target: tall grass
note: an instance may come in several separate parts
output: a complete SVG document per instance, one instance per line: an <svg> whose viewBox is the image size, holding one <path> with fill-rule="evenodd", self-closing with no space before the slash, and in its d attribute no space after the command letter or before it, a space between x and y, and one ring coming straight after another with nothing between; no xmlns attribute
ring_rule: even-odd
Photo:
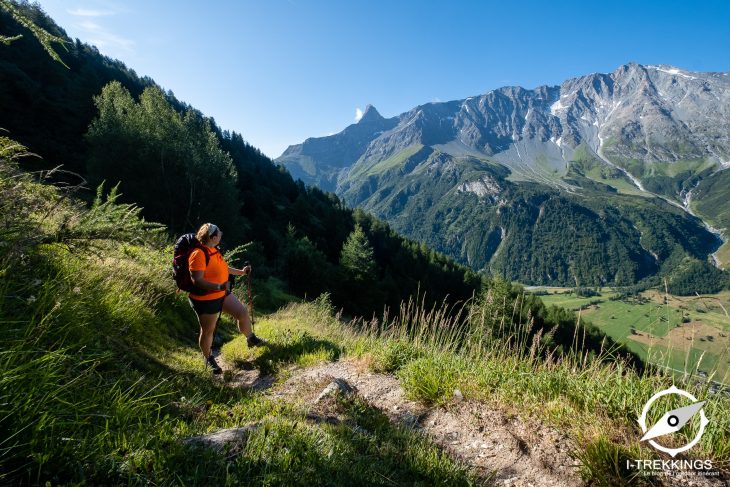
<svg viewBox="0 0 730 487"><path fill-rule="evenodd" d="M465 468L413 433L388 424L381 414L356 400L336 406L346 420L341 425L311 424L301 410L211 381L200 360L195 341L197 325L183 297L176 296L166 270L170 250L154 232L160 227L143 222L133 206L117 204L115 192L107 196L100 192L89 210L65 194L19 172L0 155L0 327L0 483L184 484L256 482L269 485L312 482L405 482L473 484ZM509 299L504 288L494 287L469 301L452 307L426 306L423 297L414 297L380 319L341 324L326 295L311 303L292 305L259 324L274 346L244 356L240 338L223 349L253 360L258 368L274 373L287 364L337 359L343 352L370 357L372 368L397 374L409 396L428 403L446 404L457 387L467 399L494 403L557 425L574 437L586 478L623 478L617 462L628 452L637 453L635 419L648 396L671 383L671 378L655 372L637 372L614 349L586 352L586 327L576 326L568 352L551 347L553 330L536 330L524 296ZM252 423L261 424L234 462L208 452L190 451L180 439L214 429ZM697 450L725 465L730 454L728 398L717 396L704 407L712 423ZM703 398L707 387L695 382L681 385ZM273 302L281 298L274 282L266 292ZM274 330L284 325L305 330Z"/></svg>
<svg viewBox="0 0 730 487"><path fill-rule="evenodd" d="M604 348L598 353L589 353L585 347L585 327L578 320L570 349L558 353L549 346L552 330L534 330L534 319L528 314L519 313L524 296L511 302L498 290L487 289L484 294L454 308L425 308L423 299L413 299L403 304L396 316L379 321L349 323L350 336L342 338L348 343L348 353L368 357L374 370L394 372L411 398L430 404L447 404L458 388L467 399L498 404L514 413L533 417L557 426L572 437L577 449L575 455L583 464L581 471L587 480L608 479L609 484L626 482L632 474L621 469L618 460L630 454L645 458L655 457L658 453L638 442L642 434L636 420L647 400L656 392L674 384L708 401L704 409L712 424L692 453L693 457L713 459L715 467L730 469L730 398L725 394L709 395L709 384L667 375L655 368L638 369L615 349ZM690 441L696 433L696 424L682 430L673 441L679 445Z"/></svg>
<svg viewBox="0 0 730 487"><path fill-rule="evenodd" d="M166 294L159 266L146 266L143 261L125 258L125 249L116 240L138 241L140 235L154 235L159 226L142 221L135 206L115 204L115 192L103 199L101 192L89 211L68 197L66 192L35 182L37 176L20 172L14 156L25 152L3 139L0 154L0 205L3 226L0 250L0 375L0 482L40 483L45 480L109 478L109 459L120 457L132 445L147 441L150 427L159 423L166 394L157 380L144 377L143 372L129 367L130 362L144 362L144 353L133 345L148 340L162 345L170 340L149 324L157 318L155 310Z"/></svg>
<svg viewBox="0 0 730 487"><path fill-rule="evenodd" d="M264 485L339 485L407 483L469 485L476 483L467 468L412 431L393 426L368 405L346 401L337 406L343 424L314 423L302 408L283 404L211 379L210 372L204 368L196 342L197 322L184 297L176 295L167 267L172 248L154 234L158 227L142 221L135 207L116 203L116 193L106 196L100 191L92 207L87 209L61 190L37 183L34 176L19 172L0 151L0 409L0 484L185 485L259 484ZM260 351L258 367L273 373L286 364L336 359L341 346L303 333L283 333L273 335L270 347ZM185 438L217 429L248 424L260 425L233 456L188 447ZM262 288L270 304L286 298L273 280Z"/></svg>
<svg viewBox="0 0 730 487"><path fill-rule="evenodd" d="M109 369L117 367L106 341L120 339L120 333L112 329L116 309L110 309L101 302L96 310L86 302L91 296L73 298L63 299L66 282L63 275L53 273L53 278L42 280L43 284L31 289L24 289L14 280L5 280L1 290L0 314L5 320L4 332L0 340L0 398L0 426L5 434L0 442L0 459L3 479L23 478L28 481L57 476L64 478L82 470L84 465L95 452L108 451L111 445L140 434L148 422L154 420L160 408L154 388L139 381L131 383L108 374ZM87 277L82 274L73 274L73 285L96 297L107 292L93 292Z"/></svg>

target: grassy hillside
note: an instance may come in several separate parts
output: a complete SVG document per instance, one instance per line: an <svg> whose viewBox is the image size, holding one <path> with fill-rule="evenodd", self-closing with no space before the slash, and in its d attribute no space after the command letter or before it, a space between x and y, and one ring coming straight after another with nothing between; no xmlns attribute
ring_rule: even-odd
<svg viewBox="0 0 730 487"><path fill-rule="evenodd" d="M725 208L726 207L728 182L730 182L730 173L726 170L721 170L716 172L699 183L692 193L692 198L691 207L706 221L726 235L730 234L730 211ZM717 252L716 256L725 269L730 268L730 243L726 242L721 249Z"/></svg>
<svg viewBox="0 0 730 487"><path fill-rule="evenodd" d="M335 403L340 423L313 422L302 408L255 391L212 380L203 364L196 343L197 327L194 315L167 275L170 247L162 228L139 219L139 209L100 197L89 210L61 190L38 183L32 175L21 173L5 160L0 175L0 216L2 223L0 317L5 329L0 341L0 427L5 433L0 441L0 480L4 483L176 484L247 483L264 485L359 484L384 477L395 483L470 485L481 482L471 470L414 430L390 424L376 408L356 398ZM283 381L290 366L306 367L319 362L355 357L371 370L395 374L410 398L426 405L448 404L456 388L468 400L502 408L529 421L539 421L565 431L580 447L573 453L586 480L625 482L630 474L622 468L623 459L656 454L638 446L635 415L648 396L672 382L666 376L637 372L607 346L601 353L584 353L579 347L591 332L582 326L572 331L574 343L560 352L550 347L549 335L561 332L532 311L531 301L495 284L465 308L431 307L418 300L379 320L341 323L326 295L312 304L295 304L275 314L259 317L255 330L272 343L268 347L249 352L242 338L230 335L232 323L222 322L223 357L237 367L254 368ZM717 424L695 450L722 466L728 464L728 398L718 396L707 403L706 412ZM186 439L223 428L249 425L253 428L242 448L225 455L192 446ZM684 386L704 397L707 388L694 382Z"/></svg>
<svg viewBox="0 0 730 487"><path fill-rule="evenodd" d="M353 433L349 428L306 423L304 412L243 389L235 389L213 380L203 364L197 345L197 321L184 296L176 294L168 270L171 249L160 226L142 221L136 207L115 203L115 196L99 200L88 210L60 190L34 182L32 176L19 172L5 159L0 169L0 201L3 235L0 257L1 286L0 317L5 331L0 339L0 428L4 432L0 441L0 484L86 483L99 485L122 484L218 484L243 481L269 485L311 485L324 479L335 484L351 483L375 476L429 483L469 484L471 476L462 466L416 435L392 426L366 405L343 405L344 412L370 432L366 435ZM252 422L263 426L235 460L187 445L185 438L212 430ZM281 365L299 361L316 349L301 333L287 342L275 337L271 350L278 350L276 359L263 361L270 373ZM222 324L224 336L235 327Z"/></svg>

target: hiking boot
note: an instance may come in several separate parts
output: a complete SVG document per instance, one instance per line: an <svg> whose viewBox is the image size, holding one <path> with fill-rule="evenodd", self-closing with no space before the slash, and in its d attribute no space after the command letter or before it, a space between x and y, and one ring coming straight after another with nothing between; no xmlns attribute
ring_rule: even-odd
<svg viewBox="0 0 730 487"><path fill-rule="evenodd" d="M212 354L206 359L206 364L211 367L213 375L218 375L222 373L223 372L221 368L217 363L217 362L215 358Z"/></svg>
<svg viewBox="0 0 730 487"><path fill-rule="evenodd" d="M250 335L252 336L247 337L247 344L249 348L265 345L266 343L265 341L259 338L254 334Z"/></svg>

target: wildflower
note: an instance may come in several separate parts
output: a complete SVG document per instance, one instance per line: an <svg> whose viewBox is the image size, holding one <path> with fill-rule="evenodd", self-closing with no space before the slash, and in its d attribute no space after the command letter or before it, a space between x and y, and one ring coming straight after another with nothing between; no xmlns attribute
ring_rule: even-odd
<svg viewBox="0 0 730 487"><path fill-rule="evenodd" d="M36 297L33 295L31 295L27 300L28 304L31 304L36 301Z"/></svg>
<svg viewBox="0 0 730 487"><path fill-rule="evenodd" d="M76 294L80 294L81 292L81 288L78 286L77 286L73 288L73 292Z"/></svg>
<svg viewBox="0 0 730 487"><path fill-rule="evenodd" d="M43 282L39 279L34 279L31 283L32 287L37 287Z"/></svg>

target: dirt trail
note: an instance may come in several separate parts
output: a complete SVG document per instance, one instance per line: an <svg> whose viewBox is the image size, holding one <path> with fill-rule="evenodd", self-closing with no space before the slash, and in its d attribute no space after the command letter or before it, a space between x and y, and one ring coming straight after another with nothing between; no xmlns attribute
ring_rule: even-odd
<svg viewBox="0 0 730 487"><path fill-rule="evenodd" d="M539 424L527 424L517 418L481 404L468 401L455 401L447 407L427 407L407 399L397 379L391 375L371 373L358 363L351 361L341 361L293 371L290 379L266 392L273 398L302 403L304 407L313 407L324 384L336 378L343 379L356 388L361 397L385 413L391 420L416 429L427 435L439 446L472 467L483 477L496 476L496 485L521 486L573 486L582 485L576 471L577 463L568 453L572 446L568 438L549 428Z"/></svg>
<svg viewBox="0 0 730 487"><path fill-rule="evenodd" d="M287 371L288 379L278 385L273 376L263 375L257 370L237 368L220 357L219 362L225 372L223 379L230 387L241 387L261 392L272 398L298 404L307 411L307 418L312 421L337 423L337 419L322 413L322 405L319 401L325 387L336 379L344 379L349 386L353 386L360 397L384 413L391 421L421 432L454 457L469 465L481 478L490 479L498 486L529 487L584 486L577 472L579 464L569 453L577 448L571 439L553 428L538 422L527 423L515 416L486 404L455 398L445 407L430 407L407 399L399 381L392 375L371 372L364 363L352 360L324 363L304 369L292 368ZM662 477L665 486L676 487L730 485L718 478L704 478L690 479ZM243 439L250 428L246 427L218 433ZM217 437L212 439L207 436L195 439L215 443Z"/></svg>

